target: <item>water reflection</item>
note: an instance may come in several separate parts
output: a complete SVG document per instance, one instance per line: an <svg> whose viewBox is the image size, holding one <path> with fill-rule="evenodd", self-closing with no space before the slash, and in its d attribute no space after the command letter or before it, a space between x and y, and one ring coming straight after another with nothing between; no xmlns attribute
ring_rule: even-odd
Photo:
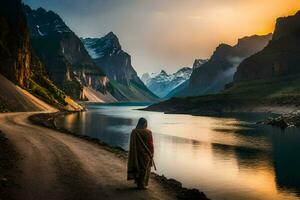
<svg viewBox="0 0 300 200"><path fill-rule="evenodd" d="M300 194L300 162L299 157L300 147L299 143L300 139L299 130L295 128L291 128L280 134L274 134L272 137L272 142L274 146L273 155L274 159L273 160L276 176L276 181L279 189L284 191L287 190L292 190L299 194Z"/></svg>
<svg viewBox="0 0 300 200"><path fill-rule="evenodd" d="M300 173L296 170L300 169L300 163L297 158L300 151L300 133L298 129L293 129L283 132L279 129L268 126L257 125L253 123L266 116L254 115L245 115L225 116L216 118L184 115L165 115L161 113L136 111L138 107L118 106L100 106L94 105L92 109L87 112L69 115L57 121L59 125L81 134L100 139L108 144L128 149L128 142L130 132L137 122L138 118L142 116L147 118L154 135L155 147L155 158L159 173L180 180L185 186L198 188L208 194L211 199L298 199L300 191Z"/></svg>

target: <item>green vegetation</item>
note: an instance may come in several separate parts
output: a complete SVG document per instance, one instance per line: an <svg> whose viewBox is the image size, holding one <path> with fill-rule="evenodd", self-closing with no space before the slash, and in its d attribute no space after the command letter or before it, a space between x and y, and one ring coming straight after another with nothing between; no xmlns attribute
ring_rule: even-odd
<svg viewBox="0 0 300 200"><path fill-rule="evenodd" d="M259 80L246 82L236 83L231 87L223 91L218 94L182 98L185 99L195 100L198 99L207 99L205 100L214 99L225 99L223 98L246 100L262 100L260 99L268 100L281 98L289 96L300 97L300 75L295 76L290 76L282 78L274 78L266 80Z"/></svg>
<svg viewBox="0 0 300 200"><path fill-rule="evenodd" d="M65 106L68 104L65 101L65 94L54 85L47 77L43 76L33 76L32 79L28 80L28 86L27 90L39 98L40 98L48 103L52 105L56 105Z"/></svg>
<svg viewBox="0 0 300 200"><path fill-rule="evenodd" d="M278 77L266 80L260 80L236 83L231 87L217 94L201 96L180 98L174 98L151 106L146 110L154 110L172 113L183 113L206 114L213 114L224 112L233 112L250 111L254 108L263 107L280 107L284 106L291 107L300 105L300 75L295 75L282 78Z"/></svg>

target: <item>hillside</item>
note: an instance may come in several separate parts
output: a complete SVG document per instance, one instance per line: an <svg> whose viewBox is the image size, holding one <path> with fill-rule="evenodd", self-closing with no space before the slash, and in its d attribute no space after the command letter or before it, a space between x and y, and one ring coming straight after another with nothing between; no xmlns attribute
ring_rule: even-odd
<svg viewBox="0 0 300 200"><path fill-rule="evenodd" d="M56 109L32 95L28 92L24 90L17 86L0 74L0 110L1 112L6 111L14 112L19 111L17 112L34 111L45 111L43 110L51 111L55 111Z"/></svg>
<svg viewBox="0 0 300 200"><path fill-rule="evenodd" d="M229 112L264 112L285 113L290 112L296 109L300 106L300 75L295 76L290 76L283 78L274 78L267 80L258 80L249 82L237 83L232 87L218 94L208 95L193 97L177 97L148 107L144 110L159 111L170 113L178 113L202 115L217 115Z"/></svg>
<svg viewBox="0 0 300 200"><path fill-rule="evenodd" d="M28 28L26 19L22 9L21 0L14 0L7 2L2 2L0 8L0 28L1 32L0 37L0 73L12 82L7 81L4 77L2 77L3 83L1 84L2 90L1 103L7 107L4 109L17 111L19 110L26 111L39 109L39 106L36 105L36 101L24 92L25 89L40 99L60 109L74 109L69 106L68 99L65 94L54 85L49 79L45 71L43 63L41 62L31 50ZM79 104L77 108L82 109ZM24 90L20 90L20 86ZM30 97L31 101L32 105L30 105ZM14 102L16 101L22 101L20 102ZM19 87L13 86L18 85Z"/></svg>

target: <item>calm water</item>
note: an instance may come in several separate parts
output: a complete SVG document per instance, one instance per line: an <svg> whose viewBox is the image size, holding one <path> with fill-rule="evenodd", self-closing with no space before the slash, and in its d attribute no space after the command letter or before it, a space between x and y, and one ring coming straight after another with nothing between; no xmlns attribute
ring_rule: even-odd
<svg viewBox="0 0 300 200"><path fill-rule="evenodd" d="M150 128L153 132L155 147L155 159L159 174L163 174L181 181L185 186L197 188L205 192L211 199L226 199L231 200L240 199L244 200L251 199L300 199L300 133L299 129L291 128L285 131L268 126L257 125L253 122L266 117L258 114L246 114L222 118L181 115L172 115L154 112L148 112L135 110L144 106L117 105L89 105L89 111L68 115L56 121L59 125L81 134L100 139L112 146L118 146L128 150L129 135L132 129L136 124L139 117L144 117L148 119Z"/></svg>

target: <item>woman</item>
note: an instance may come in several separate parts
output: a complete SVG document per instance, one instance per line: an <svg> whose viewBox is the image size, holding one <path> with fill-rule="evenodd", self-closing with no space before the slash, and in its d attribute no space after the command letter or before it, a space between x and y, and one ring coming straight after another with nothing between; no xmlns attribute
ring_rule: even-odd
<svg viewBox="0 0 300 200"><path fill-rule="evenodd" d="M152 133L151 131L147 129L147 120L143 118L140 118L137 125L135 129L133 129L131 134L130 141L129 153L128 162L128 169L127 174L128 180L134 180L137 185L138 189L145 189L148 184L151 168L154 163L153 160L154 151Z"/></svg>

